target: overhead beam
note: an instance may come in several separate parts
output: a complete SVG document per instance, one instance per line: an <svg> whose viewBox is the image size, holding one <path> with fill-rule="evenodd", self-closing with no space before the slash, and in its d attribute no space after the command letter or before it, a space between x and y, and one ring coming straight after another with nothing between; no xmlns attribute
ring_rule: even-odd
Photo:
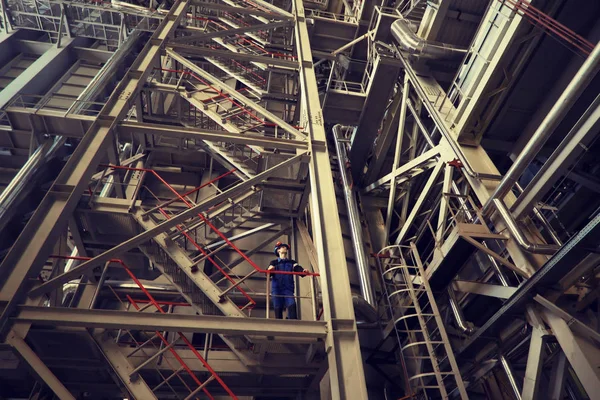
<svg viewBox="0 0 600 400"><path fill-rule="evenodd" d="M317 339L326 337L326 323L322 321L303 321L299 320L289 321L273 319L253 318L244 318L204 315L197 315L146 313L108 310L93 310L72 308L20 306L15 321L57 326L114 329L174 331L210 333L233 335L254 335L293 338L306 338Z"/></svg>
<svg viewBox="0 0 600 400"><path fill-rule="evenodd" d="M278 22L274 22L232 29L226 29L219 31L179 37L170 41L171 44L178 43L176 44L194 42L200 42L210 40L214 38L247 33L258 31L262 31L284 27L289 25L290 21L282 21Z"/></svg>
<svg viewBox="0 0 600 400"><path fill-rule="evenodd" d="M280 19L293 20L293 16L289 15L278 15L268 12L258 10L247 7L239 7L229 6L224 4L218 3L207 2L199 0L193 0L191 4L209 9L213 9L246 15L250 15L262 17Z"/></svg>
<svg viewBox="0 0 600 400"><path fill-rule="evenodd" d="M480 295L498 298L503 299L508 299L516 292L517 288L491 284L479 282L464 281L460 280L453 281L454 290L465 293L472 293Z"/></svg>
<svg viewBox="0 0 600 400"><path fill-rule="evenodd" d="M307 150L309 144L304 141L290 140L272 137L244 134L237 134L222 130L201 129L154 124L134 122L123 122L119 124L118 131L126 134L141 135L150 134L164 137L179 138L185 138L203 140L214 142L225 142L288 150Z"/></svg>
<svg viewBox="0 0 600 400"><path fill-rule="evenodd" d="M233 59L243 61L261 63L270 66L290 68L297 69L297 62L278 58L274 58L237 52L233 52L226 50L213 49L206 47L194 46L185 44L171 43L168 45L182 54L202 55L208 57L222 57L228 59Z"/></svg>

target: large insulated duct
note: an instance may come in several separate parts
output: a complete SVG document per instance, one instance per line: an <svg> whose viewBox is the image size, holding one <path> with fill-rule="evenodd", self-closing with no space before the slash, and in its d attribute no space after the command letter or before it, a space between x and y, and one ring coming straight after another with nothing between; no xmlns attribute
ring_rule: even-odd
<svg viewBox="0 0 600 400"><path fill-rule="evenodd" d="M368 259L363 246L362 228L356 199L352 190L345 163L347 156L343 142L339 139L343 139L340 131L342 126L338 124L333 127L333 131L336 144L337 157L344 191L344 197L348 213L348 219L350 227L353 246L360 283L361 293L365 301L375 308L376 304L371 284L371 274Z"/></svg>
<svg viewBox="0 0 600 400"><path fill-rule="evenodd" d="M440 42L428 41L418 36L411 27L409 21L402 19L397 19L391 26L391 31L392 35L399 45L401 49L413 56L426 59L445 60L459 59L465 56L468 50Z"/></svg>

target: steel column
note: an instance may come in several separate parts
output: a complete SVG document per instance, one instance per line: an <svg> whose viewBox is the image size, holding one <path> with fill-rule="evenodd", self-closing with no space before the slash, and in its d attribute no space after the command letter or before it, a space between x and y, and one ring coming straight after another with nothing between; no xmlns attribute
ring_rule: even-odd
<svg viewBox="0 0 600 400"><path fill-rule="evenodd" d="M543 326L534 326L532 331L525 375L523 386L522 395L522 400L534 400L539 398L540 379L544 358L545 338L547 334Z"/></svg>
<svg viewBox="0 0 600 400"><path fill-rule="evenodd" d="M316 76L313 67L309 36L302 1L294 0L292 8L296 17L295 32L295 40L300 68L300 87L302 95L300 107L300 117L301 125L306 127L311 142L312 154L309 171L311 192L311 214L313 221L313 239L317 252L317 262L320 268L323 303L323 315L328 327L328 333L325 341L329 366L329 376L332 400L351 399L357 400L368 399L361 352L353 308L344 248L328 151L326 146L315 146L314 141L326 143L326 136L322 111L319 99Z"/></svg>

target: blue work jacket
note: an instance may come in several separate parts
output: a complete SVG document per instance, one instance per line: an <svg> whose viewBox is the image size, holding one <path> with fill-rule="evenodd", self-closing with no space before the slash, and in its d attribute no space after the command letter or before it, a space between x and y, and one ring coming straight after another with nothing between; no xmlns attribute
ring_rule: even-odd
<svg viewBox="0 0 600 400"><path fill-rule="evenodd" d="M271 274L271 287L274 291L279 290L283 290L294 291L294 279L295 275L289 274ZM297 261L290 259L282 259L278 258L270 262L270 266L275 266L275 271L279 271L294 272L294 266L297 265Z"/></svg>

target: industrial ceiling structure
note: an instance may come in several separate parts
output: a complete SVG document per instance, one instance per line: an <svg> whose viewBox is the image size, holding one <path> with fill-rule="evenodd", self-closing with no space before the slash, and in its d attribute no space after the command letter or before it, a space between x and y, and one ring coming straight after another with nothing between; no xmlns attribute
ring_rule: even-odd
<svg viewBox="0 0 600 400"><path fill-rule="evenodd" d="M0 399L493 399L597 399L600 392L600 146L596 141L600 128L600 2L585 0L0 0ZM271 284L280 271L268 271L276 242L289 243L291 255L306 271L292 272L299 319L276 319Z"/></svg>

